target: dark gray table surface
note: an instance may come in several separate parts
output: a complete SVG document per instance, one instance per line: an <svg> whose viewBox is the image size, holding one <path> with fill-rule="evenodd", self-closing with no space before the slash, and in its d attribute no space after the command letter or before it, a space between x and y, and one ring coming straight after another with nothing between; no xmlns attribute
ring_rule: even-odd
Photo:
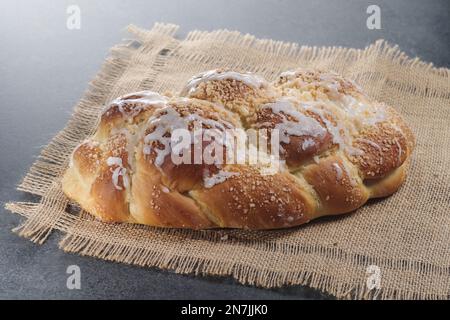
<svg viewBox="0 0 450 320"><path fill-rule="evenodd" d="M219 28L233 29L263 37L309 45L337 45L361 48L380 38L396 43L410 56L417 56L438 66L449 67L450 32L450 0L412 1L290 1L286 0L178 1L161 0L155 1L94 1L90 0L50 1L33 1L1 0L0 8L0 201L23 200L28 197L15 190L15 185L19 182L42 148L65 124L71 114L71 110L86 88L88 82L97 72L110 47L128 37L124 28L131 23L148 28L158 21L179 24L181 36L193 29L211 30ZM194 277L175 274L171 272L106 262L91 258L64 253L57 248L59 234L53 234L44 245L35 245L9 231L21 221L19 217L4 210L2 205L0 216L0 298L92 298L96 299L113 298L183 299L187 298L250 299L289 299L330 298L318 291L298 286L270 290L241 285L229 278ZM381 9L382 30L369 30L366 26L366 9L369 4L378 4ZM75 264L81 268L81 290L67 290L66 285L66 267ZM66 29L67 5L76 4L81 10L81 30Z"/></svg>

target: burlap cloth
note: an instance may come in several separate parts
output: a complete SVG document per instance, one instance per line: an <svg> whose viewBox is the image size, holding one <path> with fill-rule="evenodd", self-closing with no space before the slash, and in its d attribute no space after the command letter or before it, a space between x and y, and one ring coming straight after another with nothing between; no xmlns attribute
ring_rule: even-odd
<svg viewBox="0 0 450 320"><path fill-rule="evenodd" d="M222 30L212 32L192 31L183 41L174 37L177 26L157 23L150 31L129 26L135 40L116 46L76 108L68 124L45 148L17 189L40 196L38 202L7 203L7 209L26 216L24 223L15 229L19 234L42 244L53 230L59 230L65 235L59 244L63 250L108 260L174 270L180 273L232 276L240 282L265 287L301 284L316 288L341 298L450 298L450 284L450 69L437 69L416 59L410 59L396 48L381 40L364 49L301 47L295 44L257 39L253 36ZM94 133L100 111L107 102L123 94L144 89L157 91L180 90L187 79L198 72L219 67L255 72L271 80L282 71L300 66L310 66L334 70L357 81L371 96L394 107L404 115L416 134L417 144L407 182L397 193L388 198L371 202L355 212L341 217L321 219L304 226L287 230L256 232L233 230L212 230L206 231L172 230L125 224L105 224L94 220L65 197L60 186L60 178L68 164L68 156L79 142ZM381 272L381 289L368 290L368 265L377 265Z"/></svg>

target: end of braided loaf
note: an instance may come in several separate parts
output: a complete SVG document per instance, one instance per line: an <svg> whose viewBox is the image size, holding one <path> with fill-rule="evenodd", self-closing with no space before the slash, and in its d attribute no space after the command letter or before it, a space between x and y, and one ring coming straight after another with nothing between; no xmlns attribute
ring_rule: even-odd
<svg viewBox="0 0 450 320"><path fill-rule="evenodd" d="M359 208L371 198L387 196L395 192L404 181L414 144L414 138L410 129L395 110L370 98L354 83L334 73L301 69L282 73L272 84L253 74L222 70L214 70L203 73L191 79L178 97L168 97L149 91L133 93L116 99L103 111L96 134L79 145L73 152L70 165L62 180L63 190L68 197L79 203L81 207L103 221L137 223L155 226L198 229L209 228L229 228L270 229L297 226L321 216L347 213ZM278 133L280 155L278 171L267 174L259 164L254 164L246 157L242 163L229 162L226 156L230 150L229 144L222 144L223 154L214 162L196 161L194 144L189 146L188 163L175 163L172 156L174 129L185 129L195 138L197 133L211 128L219 132L250 129L256 132L267 132L269 138ZM209 149L212 139L200 144L201 151Z"/></svg>

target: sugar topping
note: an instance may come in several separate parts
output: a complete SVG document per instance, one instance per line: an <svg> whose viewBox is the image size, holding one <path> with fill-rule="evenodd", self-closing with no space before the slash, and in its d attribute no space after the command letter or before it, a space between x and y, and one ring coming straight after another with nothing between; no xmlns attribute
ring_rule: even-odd
<svg viewBox="0 0 450 320"><path fill-rule="evenodd" d="M366 104L350 95L342 95L340 99L336 100L336 103L345 111L348 118L352 120L357 129L360 129L365 126L372 126L379 122L386 120L386 115L383 108L381 106L376 108L370 107Z"/></svg>
<svg viewBox="0 0 450 320"><path fill-rule="evenodd" d="M365 102L366 98L364 94L361 93L361 89L351 80L343 80L340 76L333 72L321 73L314 74L314 71L311 71L313 75L311 82L302 80L301 74L306 71L300 70L291 70L282 73L280 76L289 80L295 79L301 82L301 91L308 90L309 86L324 88L328 98L324 100L317 97L308 99L319 100L313 102L329 103L334 104L337 108L342 110L341 114L343 119L348 119L350 123L346 124L353 126L352 131L358 132L363 126L372 126L386 119L386 114L383 105L369 105ZM350 93L342 85L343 82L347 83L356 89L356 93ZM296 90L290 90L286 88L287 93L296 95ZM355 98L354 94L358 95L360 98Z"/></svg>
<svg viewBox="0 0 450 320"><path fill-rule="evenodd" d="M129 187L129 181L127 171L127 169L123 167L122 159L118 157L108 157L106 162L108 166L113 167L112 170L113 174L112 175L112 179L114 186L117 190L122 190L122 186L119 185L119 176L122 176L123 185L124 189Z"/></svg>
<svg viewBox="0 0 450 320"><path fill-rule="evenodd" d="M171 133L176 129L182 129L190 131L191 135L191 141L194 143L199 140L203 132L202 127L204 125L222 132L228 129L234 128L232 124L222 119L216 120L206 118L195 113L191 113L186 115L182 115L173 107L167 104L166 106L156 111L148 120L148 126L153 126L155 127L153 131L145 136L144 143L143 153L149 155L152 151L156 152L156 158L154 162L156 166L160 167L163 163L166 156L170 154L172 150L171 145ZM193 125L195 130L191 130ZM217 141L219 144L221 141Z"/></svg>
<svg viewBox="0 0 450 320"><path fill-rule="evenodd" d="M78 149L82 146L86 144L90 147L93 148L98 147L100 144L96 141L88 139L85 139L79 144L75 147L70 156L69 161L69 167L73 167L74 163L74 156ZM94 156L94 154L90 154L93 156Z"/></svg>
<svg viewBox="0 0 450 320"><path fill-rule="evenodd" d="M343 172L342 169L338 163L332 163L333 167L336 172L336 176L338 180L341 180L343 176Z"/></svg>
<svg viewBox="0 0 450 320"><path fill-rule="evenodd" d="M381 146L376 143L370 140L362 138L357 138L356 141L359 141L369 145L373 147L379 151L381 152Z"/></svg>
<svg viewBox="0 0 450 320"><path fill-rule="evenodd" d="M150 90L146 90L128 94L120 97L114 100L103 110L102 114L108 114L112 108L117 106L118 110L125 116L132 117L136 115L147 105L156 105L161 106L167 104L168 98ZM136 104L131 110L127 111L123 108L127 104Z"/></svg>
<svg viewBox="0 0 450 320"><path fill-rule="evenodd" d="M247 72L245 73L241 73L233 71L210 70L193 77L188 82L186 86L183 90L183 94L189 94L194 92L199 84L203 82L213 81L228 80L234 80L239 81L243 83L252 88L256 89L267 86L267 81L264 79L252 73Z"/></svg>
<svg viewBox="0 0 450 320"><path fill-rule="evenodd" d="M343 168L345 172L347 177L348 177L350 185L353 186L357 186L358 183L355 177L351 173L351 169L345 160L344 162L343 160L342 165L343 165L342 168Z"/></svg>
<svg viewBox="0 0 450 320"><path fill-rule="evenodd" d="M308 138L304 140L301 146L301 149L304 151L315 145L315 141L313 139L309 138Z"/></svg>
<svg viewBox="0 0 450 320"><path fill-rule="evenodd" d="M318 71L312 70L297 69L295 70L290 70L283 72L279 75L279 78L283 78L287 80L292 80L296 79L300 81L305 85L311 85L321 87L327 89L328 93L333 99L337 98L343 94L342 91L344 91L341 85L340 80L350 84L359 91L362 91L360 87L356 83L350 79L344 79L340 77L337 73L333 71L329 71L324 73ZM305 81L299 76L306 73L314 77L309 78L310 82L309 81Z"/></svg>
<svg viewBox="0 0 450 320"><path fill-rule="evenodd" d="M341 121L337 121L334 123L326 116L337 117L331 111L326 109L327 104L323 103L311 102L302 102L301 105L304 109L314 113L320 117L322 121L325 125L329 133L331 134L333 143L339 146L340 150L345 150L348 154L353 155L361 155L363 151L352 146L352 136L350 130L347 126L342 125ZM345 119L345 112L337 110L339 115Z"/></svg>
<svg viewBox="0 0 450 320"><path fill-rule="evenodd" d="M212 174L210 174L208 170L204 170L203 175L203 179L205 188L210 188L225 181L231 177L239 175L239 173L237 172L233 172L220 170L216 173Z"/></svg>
<svg viewBox="0 0 450 320"><path fill-rule="evenodd" d="M280 141L288 144L290 140L290 136L300 136L323 137L326 133L326 129L320 125L320 123L315 119L300 112L295 108L291 99L285 97L277 100L276 102L263 105L261 108L265 109L269 109L274 113L280 116L282 120L281 122L275 125L275 129L278 129L280 133Z"/></svg>

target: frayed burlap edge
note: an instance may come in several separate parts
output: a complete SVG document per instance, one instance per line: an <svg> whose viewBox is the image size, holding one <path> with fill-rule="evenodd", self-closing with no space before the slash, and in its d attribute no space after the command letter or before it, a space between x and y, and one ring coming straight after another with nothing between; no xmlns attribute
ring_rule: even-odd
<svg viewBox="0 0 450 320"><path fill-rule="evenodd" d="M331 275L321 274L308 270L300 270L285 272L258 268L235 261L225 261L180 255L177 251L159 251L151 247L134 247L132 243L119 243L101 238L89 238L79 232L80 228L87 224L94 228L99 222L91 220L82 214L78 215L69 213L71 205L60 189L60 178L68 164L68 156L76 145L95 131L99 111L116 93L110 90L109 85L124 73L130 64L140 59L141 53L145 53L147 60L151 55L153 60L152 68L143 87L151 88L170 53L175 51L181 41L172 37L178 28L176 25L157 24L149 31L130 26L128 30L135 36L135 40L114 47L99 73L90 84L89 88L75 108L73 115L65 128L53 138L47 147L46 146L17 189L42 197L39 202L15 202L6 204L6 208L25 217L24 222L13 231L37 243L43 243L54 229L66 234L59 244L63 250L106 260L173 270L178 273L224 276L231 276L241 283L265 287L277 287L287 285L305 285L331 294L339 298L366 299L431 299L448 298L448 295L384 288L380 290L368 290L365 284L356 284L343 281ZM376 55L402 67L414 69L418 74L432 74L442 79L442 84L433 88L423 89L425 96L448 98L448 82L450 70L443 68L435 68L432 64L409 58L395 46L392 46L381 40L363 50L336 47L316 48L270 40L261 40L251 36L225 30L210 32L192 31L184 41L201 41L207 38L226 42L241 48L252 48L271 56L282 55L312 61L333 58L347 60L355 60L365 56ZM156 229L142 226L129 226L120 228L125 232L129 229L143 230ZM220 233L209 232L207 235L211 241L220 242ZM193 55L184 57L191 60L203 58ZM304 248L304 249L320 252L323 248ZM332 251L325 254L340 255L339 251ZM191 235L186 239L192 239L191 231L180 231ZM422 90L412 85L410 91ZM373 261L381 265L385 263L374 258Z"/></svg>

